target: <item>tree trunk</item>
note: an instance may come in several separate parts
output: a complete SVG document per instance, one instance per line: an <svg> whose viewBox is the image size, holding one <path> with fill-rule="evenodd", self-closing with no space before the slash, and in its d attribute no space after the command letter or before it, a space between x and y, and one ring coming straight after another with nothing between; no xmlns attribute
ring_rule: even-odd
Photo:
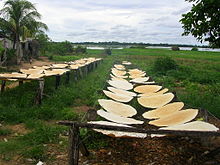
<svg viewBox="0 0 220 165"><path fill-rule="evenodd" d="M13 37L13 49L17 48L16 47L16 37Z"/></svg>
<svg viewBox="0 0 220 165"><path fill-rule="evenodd" d="M17 64L20 64L21 60L20 53L20 41L16 41L16 52Z"/></svg>
<svg viewBox="0 0 220 165"><path fill-rule="evenodd" d="M19 33L18 35L17 33L16 38L16 50L17 64L20 64L23 56L21 46Z"/></svg>

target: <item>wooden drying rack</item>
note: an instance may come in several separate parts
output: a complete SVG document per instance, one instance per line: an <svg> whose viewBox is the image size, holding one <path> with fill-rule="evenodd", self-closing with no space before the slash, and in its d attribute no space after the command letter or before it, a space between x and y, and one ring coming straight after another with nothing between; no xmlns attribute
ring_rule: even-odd
<svg viewBox="0 0 220 165"><path fill-rule="evenodd" d="M137 128L131 127L127 127L113 126L97 124L86 123L82 123L70 121L59 121L58 124L61 125L69 126L70 127L69 132L69 147L68 151L69 165L78 165L79 155L79 151L81 151L82 155L85 156L89 156L89 152L80 137L80 128L97 129L108 130L126 132L141 133L149 135L154 134L159 134L159 135L163 134L181 136L191 136L195 137L204 138L216 136L220 136L220 132L202 131L184 131L168 130L148 129ZM213 155L219 152L220 151L220 147L217 147L217 148L209 153L209 155Z"/></svg>
<svg viewBox="0 0 220 165"><path fill-rule="evenodd" d="M41 104L42 102L44 88L45 82L44 78L26 78L10 77L6 77L0 76L0 80L2 80L1 88L1 92L2 94L5 90L7 80L8 81L10 81L10 79L14 79L19 81L19 85L22 85L24 81L38 81L39 83L38 89L34 101L35 104ZM76 81L83 78L84 77L90 72L96 68L103 60L101 59L102 60L95 61L87 65L80 67L77 69L72 69L66 72L66 78L65 82L68 84L70 80L70 75L72 70L73 72L73 76L75 81ZM54 75L55 77L55 89L58 89L59 85L60 87L61 77L63 75ZM58 69L60 68L55 68Z"/></svg>

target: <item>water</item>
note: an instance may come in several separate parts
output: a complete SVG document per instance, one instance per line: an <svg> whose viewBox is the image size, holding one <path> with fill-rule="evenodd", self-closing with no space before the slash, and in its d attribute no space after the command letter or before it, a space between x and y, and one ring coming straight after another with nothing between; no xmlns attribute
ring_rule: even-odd
<svg viewBox="0 0 220 165"><path fill-rule="evenodd" d="M220 49L205 48L198 48L199 51L207 51L216 52L220 52ZM167 47L157 46L150 46L145 48L156 48L163 49L167 49L171 50L171 47ZM191 52L192 47L179 47L181 51L182 50L190 50Z"/></svg>
<svg viewBox="0 0 220 165"><path fill-rule="evenodd" d="M104 50L106 48L104 47L87 47L87 49L90 49L95 50L93 49L100 50ZM123 49L123 47L119 47L117 48L110 48L113 49Z"/></svg>
<svg viewBox="0 0 220 165"><path fill-rule="evenodd" d="M216 52L220 52L220 49L205 48L198 48L199 51L207 51ZM171 47L156 46L149 46L145 48L154 48L163 49L167 49L171 50ZM95 50L93 49L99 50L103 50L106 48L104 47L97 47L99 46L95 47L96 46L92 47L87 47L87 49L91 49ZM192 47L179 47L181 51L182 50L187 50L191 51ZM113 49L125 49L123 47L119 47L117 48L110 48Z"/></svg>

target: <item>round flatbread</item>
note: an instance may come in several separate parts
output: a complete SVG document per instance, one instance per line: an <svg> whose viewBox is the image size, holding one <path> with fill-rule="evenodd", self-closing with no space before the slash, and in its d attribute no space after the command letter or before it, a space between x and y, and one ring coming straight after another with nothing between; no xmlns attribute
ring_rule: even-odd
<svg viewBox="0 0 220 165"><path fill-rule="evenodd" d="M144 118L149 119L155 119L164 117L169 115L175 112L180 110L184 107L184 103L182 102L173 102L175 103L171 103L157 109L146 112L142 115Z"/></svg>
<svg viewBox="0 0 220 165"><path fill-rule="evenodd" d="M149 93L139 94L138 97L147 97L155 95L162 94L166 93L168 90L169 89L165 88L155 93Z"/></svg>
<svg viewBox="0 0 220 165"><path fill-rule="evenodd" d="M20 73L21 72L25 74L39 74L43 73L44 69L40 68L42 69L20 69Z"/></svg>
<svg viewBox="0 0 220 165"><path fill-rule="evenodd" d="M36 79L44 77L44 74L31 74L26 78L32 79Z"/></svg>
<svg viewBox="0 0 220 165"><path fill-rule="evenodd" d="M130 79L141 78L147 75L145 74L147 73L142 73L144 74L134 74L129 76Z"/></svg>
<svg viewBox="0 0 220 165"><path fill-rule="evenodd" d="M117 77L116 77L112 77L111 80L113 81L117 80L128 81L123 78Z"/></svg>
<svg viewBox="0 0 220 165"><path fill-rule="evenodd" d="M131 62L123 61L122 64L125 65L131 65L132 63Z"/></svg>
<svg viewBox="0 0 220 165"><path fill-rule="evenodd" d="M127 81L121 80L117 80L113 81L109 80L108 83L112 86L116 88L122 89L125 90L129 90L133 89L133 85Z"/></svg>
<svg viewBox="0 0 220 165"><path fill-rule="evenodd" d="M114 137L127 137L142 138L146 138L147 136L147 134L140 133L126 132L117 131L109 130L97 129L93 129L93 130L109 136ZM127 125L114 123L113 122L103 121L91 121L93 122L89 122L87 123L96 124L102 125L113 126L123 127L127 127L134 128L132 127Z"/></svg>
<svg viewBox="0 0 220 165"><path fill-rule="evenodd" d="M182 124L188 122L192 120L197 116L198 112L198 110L196 109L188 109L186 110L177 111L177 112L171 114L171 115L161 118L157 120L150 121L149 124L161 127L164 126L172 126Z"/></svg>
<svg viewBox="0 0 220 165"><path fill-rule="evenodd" d="M116 70L118 69L112 68L112 71L111 71L113 75L117 76L115 77L120 76L124 76L126 73L126 71Z"/></svg>
<svg viewBox="0 0 220 165"><path fill-rule="evenodd" d="M124 90L115 88L113 87L107 87L108 90L113 92L116 93L125 95L134 97L138 95L136 93Z"/></svg>
<svg viewBox="0 0 220 165"><path fill-rule="evenodd" d="M135 83L144 83L149 80L149 77L140 77L142 78L137 78L130 80L130 82Z"/></svg>
<svg viewBox="0 0 220 165"><path fill-rule="evenodd" d="M146 73L144 71L137 69L130 69L128 73L131 75L140 74Z"/></svg>
<svg viewBox="0 0 220 165"><path fill-rule="evenodd" d="M121 94L117 94L109 91L103 90L104 94L108 97L112 99L117 101L126 103L131 101L133 98L132 96L129 96Z"/></svg>
<svg viewBox="0 0 220 165"><path fill-rule="evenodd" d="M127 125L134 124L142 124L145 122L143 121L137 120L132 118L128 118L113 114L114 113L110 113L103 110L98 110L97 113L98 115L110 121L117 123L124 124L129 124Z"/></svg>
<svg viewBox="0 0 220 165"><path fill-rule="evenodd" d="M51 67L54 68L64 68L68 67L68 64L52 64Z"/></svg>
<svg viewBox="0 0 220 165"><path fill-rule="evenodd" d="M158 91L162 88L162 86L156 85L142 85L140 86L139 86L135 88L134 89L135 92L142 93L154 93Z"/></svg>
<svg viewBox="0 0 220 165"><path fill-rule="evenodd" d="M158 95L146 97L141 97L137 99L139 104L143 106L143 107L150 108L158 108L163 106L169 103L174 98L174 94L170 93L165 94Z"/></svg>
<svg viewBox="0 0 220 165"><path fill-rule="evenodd" d="M70 65L69 68L75 70L73 69L78 69L80 67L77 65Z"/></svg>
<svg viewBox="0 0 220 165"><path fill-rule="evenodd" d="M202 121L191 121L193 122L189 122L184 124L176 125L168 127L159 128L159 129L164 130L171 130L186 131L215 131L215 132L219 130L220 129L215 126L215 125Z"/></svg>
<svg viewBox="0 0 220 165"><path fill-rule="evenodd" d="M101 107L105 109L107 111L114 114L124 117L131 117L137 114L137 112L132 106L125 104L114 101L113 100L99 99L98 101Z"/></svg>
<svg viewBox="0 0 220 165"><path fill-rule="evenodd" d="M68 71L67 69L54 69L52 70L45 70L44 72L45 76L50 76L57 75L61 75Z"/></svg>
<svg viewBox="0 0 220 165"><path fill-rule="evenodd" d="M14 72L12 73L6 73L0 74L1 77L4 77L13 78L11 77L16 78L26 78L27 76L27 74L17 73L19 72Z"/></svg>
<svg viewBox="0 0 220 165"><path fill-rule="evenodd" d="M114 67L118 70L125 70L125 67L123 65L115 64Z"/></svg>

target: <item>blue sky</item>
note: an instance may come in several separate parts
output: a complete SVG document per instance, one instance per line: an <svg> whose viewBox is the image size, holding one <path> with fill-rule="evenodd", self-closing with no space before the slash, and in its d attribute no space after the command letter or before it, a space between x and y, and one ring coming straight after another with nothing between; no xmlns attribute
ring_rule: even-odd
<svg viewBox="0 0 220 165"><path fill-rule="evenodd" d="M182 14L190 10L191 4L182 0L109 0L52 0L29 0L34 3L35 3L38 10L42 15L42 21L49 26L49 32L47 32L50 38L55 41L61 41L68 40L74 42L93 41L97 42L102 41L137 42L153 43L190 44L200 44L191 36L185 37L181 36L183 30L179 21ZM2 0L0 3L2 5Z"/></svg>

